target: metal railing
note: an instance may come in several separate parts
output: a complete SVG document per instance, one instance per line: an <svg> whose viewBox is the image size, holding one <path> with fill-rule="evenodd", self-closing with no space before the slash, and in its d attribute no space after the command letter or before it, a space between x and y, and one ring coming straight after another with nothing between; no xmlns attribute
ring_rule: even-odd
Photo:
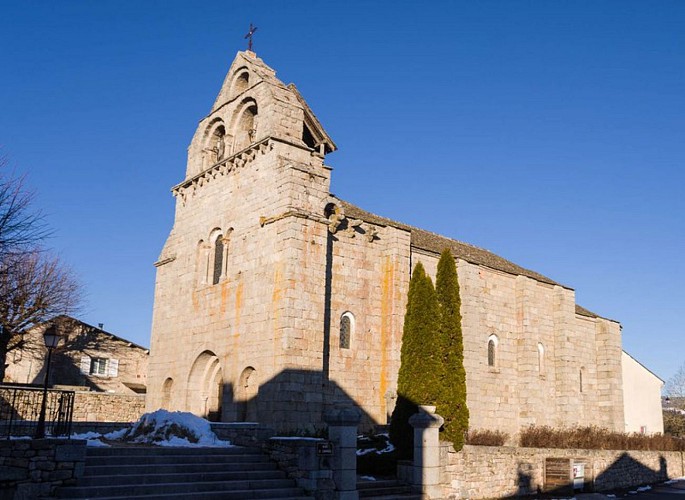
<svg viewBox="0 0 685 500"><path fill-rule="evenodd" d="M0 385L0 438L8 439L13 436L26 436L33 437L38 423L44 390L41 388ZM69 436L71 432L74 400L74 391L54 390L47 390L45 428L47 436Z"/></svg>

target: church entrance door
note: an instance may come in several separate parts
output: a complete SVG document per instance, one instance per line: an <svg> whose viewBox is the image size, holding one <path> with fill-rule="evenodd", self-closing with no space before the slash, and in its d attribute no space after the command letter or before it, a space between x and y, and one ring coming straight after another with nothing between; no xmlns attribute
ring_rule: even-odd
<svg viewBox="0 0 685 500"><path fill-rule="evenodd" d="M189 373L186 398L186 404L187 410L195 414L206 418L211 421L220 421L221 417L223 385L222 369L218 358L212 351L205 351L198 356L193 364Z"/></svg>

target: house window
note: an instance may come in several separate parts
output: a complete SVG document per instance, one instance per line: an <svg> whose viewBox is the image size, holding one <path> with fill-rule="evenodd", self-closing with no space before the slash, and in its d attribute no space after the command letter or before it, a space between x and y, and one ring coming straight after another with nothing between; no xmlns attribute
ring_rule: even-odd
<svg viewBox="0 0 685 500"><path fill-rule="evenodd" d="M354 317L351 312L347 312L342 315L340 322L340 337L339 344L340 348L345 349L350 349L351 338L353 334L354 330Z"/></svg>
<svg viewBox="0 0 685 500"><path fill-rule="evenodd" d="M114 377L118 376L118 368L119 362L117 359L82 356L80 366L82 374L103 377Z"/></svg>
<svg viewBox="0 0 685 500"><path fill-rule="evenodd" d="M488 340L488 366L495 367L497 363L497 355L498 339L496 335L491 335Z"/></svg>
<svg viewBox="0 0 685 500"><path fill-rule="evenodd" d="M90 375L96 375L105 376L107 373L107 358L92 358L90 368Z"/></svg>

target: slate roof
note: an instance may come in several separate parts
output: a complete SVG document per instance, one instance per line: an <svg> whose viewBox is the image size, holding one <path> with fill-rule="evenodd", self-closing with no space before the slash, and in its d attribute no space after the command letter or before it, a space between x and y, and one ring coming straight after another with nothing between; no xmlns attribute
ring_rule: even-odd
<svg viewBox="0 0 685 500"><path fill-rule="evenodd" d="M337 197L344 210L345 215L350 218L358 219L381 226L390 226L411 232L411 245L416 248L439 254L446 248L450 249L454 256L470 263L487 267L510 274L526 276L543 283L564 286L541 274L522 267L491 252L473 245L439 235L434 233L373 214ZM600 317L600 316L576 304L576 314L588 317Z"/></svg>

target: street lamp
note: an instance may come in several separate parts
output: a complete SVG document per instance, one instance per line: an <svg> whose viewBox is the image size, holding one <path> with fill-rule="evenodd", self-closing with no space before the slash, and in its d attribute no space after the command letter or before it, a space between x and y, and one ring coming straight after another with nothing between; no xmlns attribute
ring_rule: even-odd
<svg viewBox="0 0 685 500"><path fill-rule="evenodd" d="M48 384L51 359L53 349L59 344L60 338L54 325L50 325L45 331L43 335L43 339L48 352L47 357L42 400L39 418L34 438L37 439L45 438L45 424Z"/></svg>

